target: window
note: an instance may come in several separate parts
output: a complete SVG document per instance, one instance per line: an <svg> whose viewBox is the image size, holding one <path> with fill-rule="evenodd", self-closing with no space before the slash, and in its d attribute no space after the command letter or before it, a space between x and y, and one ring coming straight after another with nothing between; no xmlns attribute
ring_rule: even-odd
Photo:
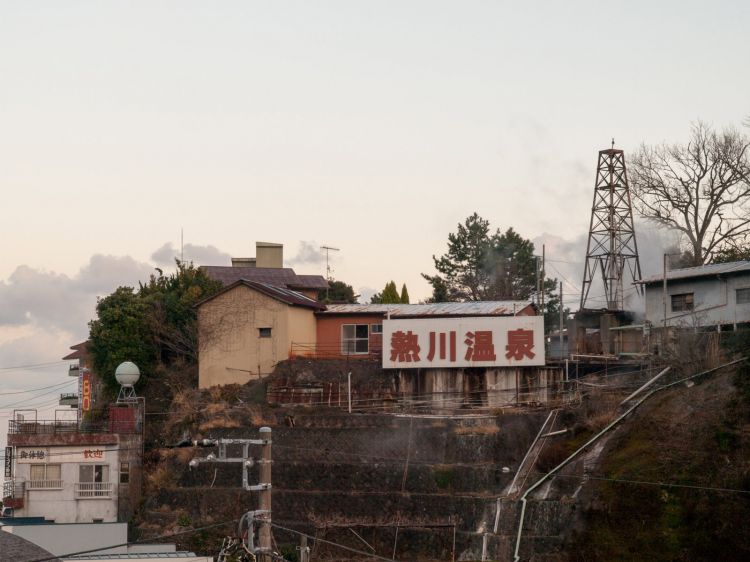
<svg viewBox="0 0 750 562"><path fill-rule="evenodd" d="M27 484L27 489L41 489L62 488L61 473L61 464L32 464L30 467L30 478Z"/></svg>
<svg viewBox="0 0 750 562"><path fill-rule="evenodd" d="M270 338L272 333L272 328L268 327L264 327L266 328L259 328L259 337L262 338Z"/></svg>
<svg viewBox="0 0 750 562"><path fill-rule="evenodd" d="M745 304L750 303L750 288L741 288L736 290L736 304Z"/></svg>
<svg viewBox="0 0 750 562"><path fill-rule="evenodd" d="M107 498L111 496L112 485L109 480L109 465L86 464L84 465L79 465L79 481L76 485L76 494L77 498Z"/></svg>
<svg viewBox="0 0 750 562"><path fill-rule="evenodd" d="M694 309L694 293L686 293L684 294L679 294L671 295L671 307L673 312L690 311Z"/></svg>
<svg viewBox="0 0 750 562"><path fill-rule="evenodd" d="M372 324L371 327L371 333L374 334L382 334L383 330L383 328L382 324Z"/></svg>
<svg viewBox="0 0 750 562"><path fill-rule="evenodd" d="M352 354L367 354L369 351L369 324L344 324L342 327L341 353L345 355Z"/></svg>
<svg viewBox="0 0 750 562"><path fill-rule="evenodd" d="M91 464L87 465L79 465L79 481L82 483L93 483L91 482L102 483L109 482L109 465L98 465Z"/></svg>
<svg viewBox="0 0 750 562"><path fill-rule="evenodd" d="M129 484L129 462L121 462L120 467L120 478L119 480L120 484Z"/></svg>

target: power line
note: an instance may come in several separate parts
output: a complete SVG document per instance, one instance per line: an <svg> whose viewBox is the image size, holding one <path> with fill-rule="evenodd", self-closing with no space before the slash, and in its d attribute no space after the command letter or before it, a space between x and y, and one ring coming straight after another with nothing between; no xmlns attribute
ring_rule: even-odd
<svg viewBox="0 0 750 562"><path fill-rule="evenodd" d="M392 558L388 558L369 552L362 551L343 545L317 537L312 536L307 534L275 523L271 523L272 527L285 531L297 534L297 535L306 537L315 541L330 545L353 553L362 555L379 560L382 560L388 562L399 562Z"/></svg>
<svg viewBox="0 0 750 562"><path fill-rule="evenodd" d="M25 562L45 562L56 561L60 559L92 553L115 548L126 547L130 545L170 538L206 530L237 522L236 519L208 525L194 529L167 534L164 534L154 537L114 545L110 545L92 549L42 558L30 559Z"/></svg>
<svg viewBox="0 0 750 562"><path fill-rule="evenodd" d="M18 391L0 393L0 397L1 396L30 393L35 391L44 390L65 385L76 381L64 381L64 382L42 387L37 388Z"/></svg>
<svg viewBox="0 0 750 562"><path fill-rule="evenodd" d="M41 368L43 367L52 366L64 363L68 363L68 361L60 360L49 362L44 363L30 364L25 365L11 366L0 367L0 371L6 370L23 369Z"/></svg>
<svg viewBox="0 0 750 562"><path fill-rule="evenodd" d="M706 486L673 483L667 482L659 482L601 477L594 476L572 475L557 475L557 477L564 478L572 478L584 480L587 479L620 483L655 486L663 487L678 488L713 491L717 492L730 493L750 494L750 490L729 488ZM541 475L546 473L534 472Z"/></svg>

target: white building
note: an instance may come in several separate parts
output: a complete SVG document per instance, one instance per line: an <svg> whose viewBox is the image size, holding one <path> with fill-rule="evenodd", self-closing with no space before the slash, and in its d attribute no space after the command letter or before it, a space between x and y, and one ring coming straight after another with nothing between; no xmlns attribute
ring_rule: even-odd
<svg viewBox="0 0 750 562"><path fill-rule="evenodd" d="M645 287L646 307L646 319L655 326L663 326L666 320L667 326L700 327L714 326L718 329L734 329L737 325L750 322L750 260L671 270L666 275L666 294L664 290L664 278L662 274L650 277L641 281Z"/></svg>
<svg viewBox="0 0 750 562"><path fill-rule="evenodd" d="M54 523L102 523L124 521L128 519L139 498L140 492L142 437L137 407L129 408L116 408L118 415L109 417L115 421L97 423L36 419L36 412L19 414L9 422L8 444L3 498L5 506L13 508L15 517L41 517Z"/></svg>

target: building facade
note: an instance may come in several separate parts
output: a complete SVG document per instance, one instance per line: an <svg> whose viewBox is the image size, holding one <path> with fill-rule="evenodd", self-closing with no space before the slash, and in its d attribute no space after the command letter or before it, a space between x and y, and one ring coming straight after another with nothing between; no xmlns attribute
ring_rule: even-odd
<svg viewBox="0 0 750 562"><path fill-rule="evenodd" d="M669 271L666 277L666 292L663 274L642 280L645 289L646 319L654 326L685 327L714 327L721 330L734 329L738 325L750 322L750 262L745 261L715 264Z"/></svg>

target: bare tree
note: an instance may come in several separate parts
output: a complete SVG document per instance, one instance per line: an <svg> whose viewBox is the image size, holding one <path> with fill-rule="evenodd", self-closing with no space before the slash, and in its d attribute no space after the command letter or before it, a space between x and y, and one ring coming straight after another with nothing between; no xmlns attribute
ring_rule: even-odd
<svg viewBox="0 0 750 562"><path fill-rule="evenodd" d="M629 168L632 191L636 209L640 215L661 225L681 232L689 245L693 265L701 265L710 261L717 250L742 244L750 232L750 141L734 129L726 129L718 133L705 123L699 122L692 127L690 141L686 144L649 146L643 145L630 160Z"/></svg>

